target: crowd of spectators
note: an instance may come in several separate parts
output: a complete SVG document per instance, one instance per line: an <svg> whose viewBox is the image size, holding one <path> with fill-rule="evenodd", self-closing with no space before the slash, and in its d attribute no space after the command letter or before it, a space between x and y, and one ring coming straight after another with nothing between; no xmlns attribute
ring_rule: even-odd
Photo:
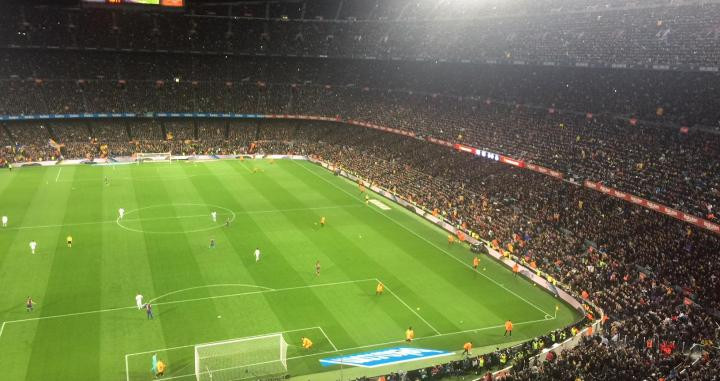
<svg viewBox="0 0 720 381"><path fill-rule="evenodd" d="M670 218L605 196L577 185L454 151L423 141L339 123L313 123L278 121L180 121L171 123L160 120L150 120L145 122L99 121L86 125L74 123L53 124L36 133L27 126L6 125L4 131L39 147L45 138L76 140L77 145L66 145L63 150L75 147L81 152L99 151L102 144L117 144L122 153L175 151L185 153L297 153L316 156L339 165L420 205L490 241L498 248L510 250L526 264L540 268L577 293L585 292L608 316L601 335L549 362L529 363L522 348L510 352L500 351L484 356L481 363L477 356L453 364L388 377L419 379L452 375L462 371L483 374L501 364L500 355L518 367L507 380L593 379L618 375L634 379L674 376L690 380L713 379L708 369L718 362L717 353L711 349L719 340L720 280L717 275L719 269L714 257L720 244L718 237ZM684 351L695 344L705 345L703 357L690 367ZM206 139L197 134L201 131L211 131ZM185 138L187 142L177 143L174 136Z"/></svg>
<svg viewBox="0 0 720 381"><path fill-rule="evenodd" d="M60 156L56 149L49 145L50 134L48 126L43 124L39 125L22 125L4 126L6 135L8 140L3 149L3 161L9 162L18 161L30 161L57 160Z"/></svg>
<svg viewBox="0 0 720 381"><path fill-rule="evenodd" d="M420 141L353 127L329 127L295 131L296 144L306 140L304 149L439 213L454 223L462 225L506 250L513 243L514 255L551 273L562 283L579 293L584 292L609 315L602 335L596 340L585 341L579 348L563 354L558 361L524 369L507 379L611 379L620 375L622 379L658 379L672 375L691 380L711 379L717 374L706 371L717 362L716 354L706 359L707 367L687 371L679 376L677 369L686 359L682 351L697 343L717 345L719 334L720 280L717 275L719 269L714 257L720 244L718 236L694 228L675 220L603 195L576 185L442 148Z"/></svg>
<svg viewBox="0 0 720 381"><path fill-rule="evenodd" d="M270 109L278 112L294 106L288 87L312 84L333 88L350 87L445 95L483 101L499 102L568 112L620 115L663 124L702 125L717 127L720 116L715 95L720 85L720 75L713 73L676 72L672 71L569 68L517 65L493 65L426 62L347 60L308 58L213 56L129 52L104 54L61 50L0 49L0 90L17 96L3 101L0 110L4 113L26 113L30 111L61 112L76 110L93 112L100 106L108 111L143 110L159 106L177 111L214 110ZM253 85L266 85L262 94ZM268 102L264 95L279 100Z"/></svg>
<svg viewBox="0 0 720 381"><path fill-rule="evenodd" d="M720 197L720 76L713 72L681 72L673 69L717 66L720 61L720 4L655 0L636 4L607 0L599 7L589 1L542 0L518 2L534 12L519 13L510 5L489 9L423 0L401 8L382 1L372 10L353 0L346 0L332 20L266 20L249 4L241 17L207 18L212 7L196 9L194 15L113 12L87 9L9 9L0 13L0 115L77 114L95 112L135 112L139 118L66 121L5 121L0 124L0 163L123 156L144 152L171 152L176 154L297 153L321 157L411 200L548 273L577 293L585 294L608 314L601 334L541 365L511 357L517 368L506 380L655 379L712 380L717 374L720 306L717 253L720 237L575 184L587 178L713 220ZM145 116L149 112L218 112L311 115L374 123L514 157L566 173L566 182L455 151L420 140L342 124L256 119L167 119ZM478 356L447 366L393 375L389 379L432 378L464 371L485 372L499 352L482 361ZM558 67L564 64L640 66L667 65L650 70L636 70ZM691 364L686 349L701 344L701 356ZM324 11L308 2L307 13L319 15Z"/></svg>
<svg viewBox="0 0 720 381"><path fill-rule="evenodd" d="M188 14L114 11L92 9L24 8L7 8L0 11L0 45L11 46L161 50L270 55L393 58L403 59L497 61L520 63L583 65L618 65L650 67L654 65L681 66L696 69L703 66L717 66L720 55L720 33L716 21L720 16L720 5L714 2L690 1L666 1L638 2L637 6L622 5L618 2L612 6L578 6L576 1L534 2L525 1L510 5L497 2L491 7L485 2L446 2L434 0L417 2L368 2L360 7L341 6L338 14L310 17L282 11L238 16L230 6L218 9L198 7ZM390 5L381 3L403 4L398 8Z"/></svg>
<svg viewBox="0 0 720 381"><path fill-rule="evenodd" d="M609 111L592 113L556 107L554 103L547 107L507 99L422 92L416 90L310 83L272 83L244 78L239 82L187 80L177 78L162 80L118 80L96 79L23 80L17 79L0 80L0 89L8 95L0 100L0 112L7 115L55 113L114 112L229 112L253 114L290 114L338 117L412 131L418 135L469 145L554 169L580 180L589 179L707 219L714 220L720 194L720 130L683 124L683 114L692 110L662 103L645 120ZM210 128L201 123L184 135L185 128L176 129L173 122L162 123L140 120L118 134L100 138L100 143L110 144L113 156L130 152L119 144L135 139L157 142L156 150L185 152L192 150L184 142L197 140L212 141L217 145L235 136L225 128ZM53 137L69 149L88 138L59 131L60 136L38 134L30 144L40 143L31 154L17 155L17 161L51 157L44 139ZM496 85L527 87L520 72L516 72L517 84L506 78ZM311 65L278 63L280 67L311 71ZM717 97L707 96L709 113L718 112L711 105L718 102ZM264 62L254 67L260 70L268 68ZM676 117L665 117L672 111ZM171 136L173 144L166 143Z"/></svg>

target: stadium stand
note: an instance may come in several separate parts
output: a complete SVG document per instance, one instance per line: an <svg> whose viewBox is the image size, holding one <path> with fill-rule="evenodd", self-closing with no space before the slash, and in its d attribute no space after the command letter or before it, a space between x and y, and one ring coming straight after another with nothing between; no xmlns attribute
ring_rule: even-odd
<svg viewBox="0 0 720 381"><path fill-rule="evenodd" d="M387 375L386 379L425 379L471 372L482 376L501 365L500 358L510 356L514 369L504 380L643 379L717 380L720 307L717 253L720 236L577 185L589 179L717 223L720 186L719 30L720 4L713 2L625 1L607 0L602 7L590 1L543 0L496 7L451 4L437 13L437 1L420 1L416 7L396 7L389 1L372 10L351 0L333 16L309 6L304 21L281 21L283 15L248 6L244 17L210 23L211 12L233 12L233 8L199 7L191 16L154 13L141 15L85 9L24 8L0 13L0 115L76 114L91 112L225 112L322 116L376 124L503 154L565 173L565 181L451 150L421 140L340 123L247 121L190 119L166 120L149 118L72 122L4 121L0 128L0 163L132 155L136 152L218 153L298 153L322 158L386 188L505 248L512 243L514 254L542 269L577 292L583 291L609 315L601 332L558 356L538 363L527 360L539 349L529 342L513 353L499 352L404 374ZM560 331L541 338L546 345L560 340ZM698 359L687 354L695 344L702 348Z"/></svg>

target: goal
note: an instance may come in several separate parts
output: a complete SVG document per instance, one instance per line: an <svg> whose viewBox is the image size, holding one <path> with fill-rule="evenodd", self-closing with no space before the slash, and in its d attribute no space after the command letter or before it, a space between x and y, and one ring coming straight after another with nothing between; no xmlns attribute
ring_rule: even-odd
<svg viewBox="0 0 720 381"><path fill-rule="evenodd" d="M282 335L282 333L249 337L196 345L194 349L195 355L195 373L197 381L228 381L256 379L287 373L287 344Z"/></svg>
<svg viewBox="0 0 720 381"><path fill-rule="evenodd" d="M168 152L164 153L135 153L135 160L139 163L147 161L170 161L172 156L172 152Z"/></svg>

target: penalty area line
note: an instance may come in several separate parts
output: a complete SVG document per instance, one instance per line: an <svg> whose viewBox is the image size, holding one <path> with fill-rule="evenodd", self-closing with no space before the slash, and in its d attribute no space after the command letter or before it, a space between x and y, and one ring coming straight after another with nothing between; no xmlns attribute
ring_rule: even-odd
<svg viewBox="0 0 720 381"><path fill-rule="evenodd" d="M406 340L395 340L386 342L359 346L332 350L308 354L290 357L286 360L294 360L311 357L334 354L341 352L355 351L370 348L391 345L401 344L406 342ZM496 325L447 333L437 334L417 338L413 341L419 341L441 337L461 334L471 332L473 333L487 330L504 328L504 324ZM182 375L167 377L163 377L165 380L190 378L194 378L196 374L185 374L187 375ZM546 319L538 319L536 320L514 323L515 326L530 324L546 321ZM149 351L142 354L156 352L158 351ZM310 329L320 327L311 327ZM128 356L132 356L132 354L127 355ZM128 374L128 381L130 380Z"/></svg>
<svg viewBox="0 0 720 381"><path fill-rule="evenodd" d="M135 356L146 355L151 353L166 352L193 347L200 345L219 343L224 341L219 341L217 342L213 342L197 344L192 344L167 348L158 349L141 352L131 353L125 354L125 360L126 380L131 381L129 366L130 358ZM309 327L263 334L248 336L241 338L244 339L248 339L266 336L276 334L281 334L315 330L319 330L322 334L327 339L329 344L333 347L333 351L328 351L328 353L338 352L338 349L323 329L319 326ZM166 380L195 377L195 374L187 374L183 375L166 377L162 378ZM247 366L269 363L270 362L262 362L264 363L251 364Z"/></svg>
<svg viewBox="0 0 720 381"><path fill-rule="evenodd" d="M322 327L319 326L314 328L318 328L328 341L335 351L339 350L326 333Z"/></svg>
<svg viewBox="0 0 720 381"><path fill-rule="evenodd" d="M353 351L382 346L406 343L406 340L396 340L381 343L371 344L347 348L343 348L338 350L321 352L298 356L288 357L288 360L291 360L309 357L330 354L341 352ZM487 330L504 328L504 324L497 325L477 328L445 333L436 334L417 338L412 341L421 341L441 337L456 335L466 333L474 333ZM550 321L545 319L539 319L535 320L527 321L516 323L514 323L514 326L532 324L540 322L545 322Z"/></svg>
<svg viewBox="0 0 720 381"><path fill-rule="evenodd" d="M315 284L282 288L274 289L270 288L256 291L252 291L240 293L202 297L171 301L154 303L156 306L178 304L201 301L228 298L258 294L279 292L324 287L328 287L346 284L351 284L365 282L376 281L375 277L366 279L354 280L336 282ZM44 316L39 317L5 321L3 325L10 323L17 323L53 319L68 317L102 313L126 310L137 309L136 305L130 306L112 308L56 315ZM208 285L209 288L215 285Z"/></svg>
<svg viewBox="0 0 720 381"><path fill-rule="evenodd" d="M389 288L385 282L383 282L376 278L377 282L382 284L389 293L393 296L402 304L422 321L437 334L441 333L431 324L425 319L416 311L412 309L409 305L394 292Z"/></svg>

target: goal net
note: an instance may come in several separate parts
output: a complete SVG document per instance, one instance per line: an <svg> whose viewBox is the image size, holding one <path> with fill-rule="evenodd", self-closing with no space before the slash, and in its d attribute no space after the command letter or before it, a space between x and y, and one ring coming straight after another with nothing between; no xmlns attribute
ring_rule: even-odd
<svg viewBox="0 0 720 381"><path fill-rule="evenodd" d="M197 381L220 381L260 379L264 377L283 374L287 372L287 344L282 335L278 334L242 338L198 345L194 346L195 358L195 373Z"/></svg>
<svg viewBox="0 0 720 381"><path fill-rule="evenodd" d="M139 163L146 161L170 161L172 156L172 152L168 152L164 153L135 153L135 160Z"/></svg>

